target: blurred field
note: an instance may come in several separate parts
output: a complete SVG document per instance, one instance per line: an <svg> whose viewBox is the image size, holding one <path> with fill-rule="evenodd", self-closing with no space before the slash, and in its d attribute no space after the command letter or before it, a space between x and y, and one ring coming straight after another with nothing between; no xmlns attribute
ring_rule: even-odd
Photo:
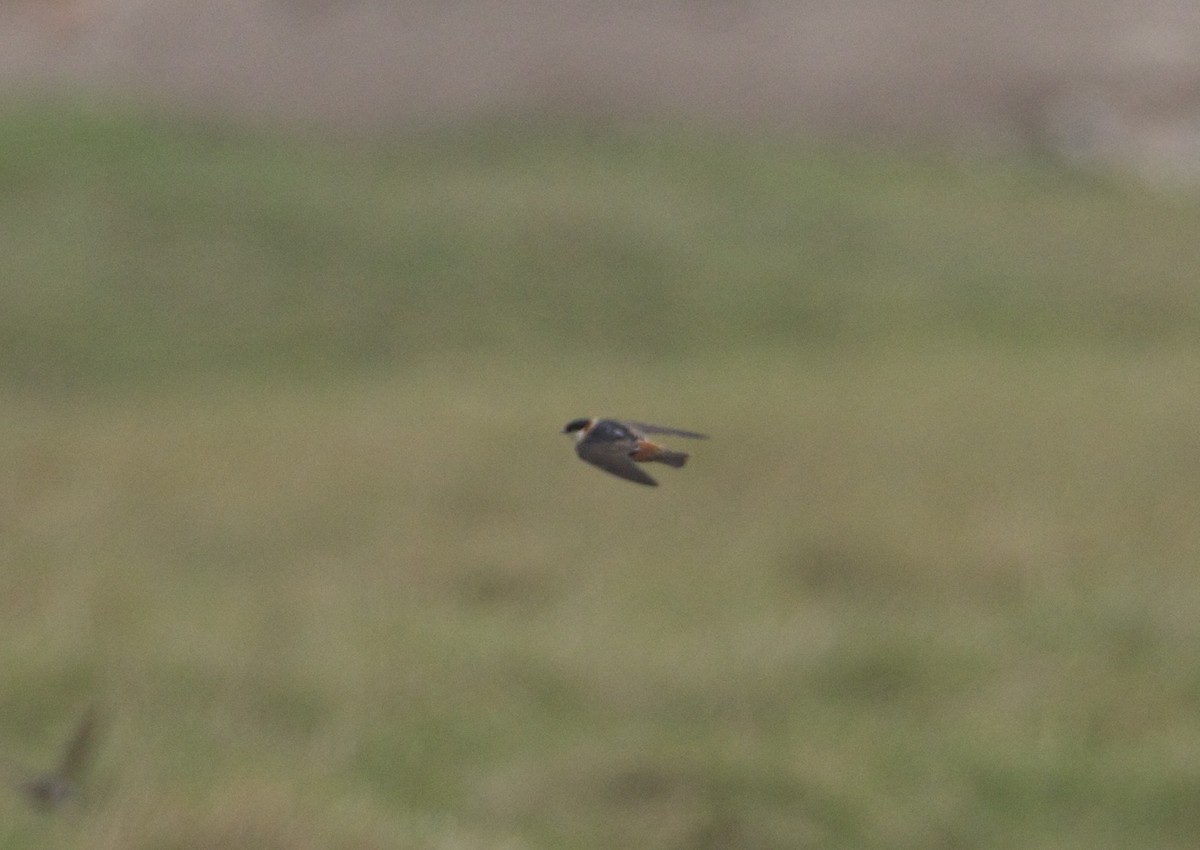
<svg viewBox="0 0 1200 850"><path fill-rule="evenodd" d="M54 817L28 812L15 794L0 797L0 848L762 848L1193 848L1200 837L1200 529L1198 203L1019 163L969 163L717 138L669 128L623 129L501 121L346 147L62 105L10 107L0 125L0 240L8 277L0 292L0 749L15 763L49 764L85 705L98 699L109 720L81 802ZM576 462L560 425L589 413L636 416L711 432L685 471L663 470L659 489L635 488Z"/></svg>

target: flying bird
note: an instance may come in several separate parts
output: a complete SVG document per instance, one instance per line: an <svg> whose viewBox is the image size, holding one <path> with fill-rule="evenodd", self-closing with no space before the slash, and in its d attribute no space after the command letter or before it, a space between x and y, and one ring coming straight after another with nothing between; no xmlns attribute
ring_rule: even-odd
<svg viewBox="0 0 1200 850"><path fill-rule="evenodd" d="M695 432L648 424L610 419L580 418L569 421L563 429L563 434L574 435L576 452L581 459L610 473L630 481L656 487L658 482L638 466L642 463L656 462L677 468L684 466L689 456L686 452L671 450L649 439L647 435L668 435L694 439L707 439L706 435Z"/></svg>
<svg viewBox="0 0 1200 850"><path fill-rule="evenodd" d="M90 757L94 744L98 722L97 712L94 706L86 711L66 744L59 764L51 772L26 774L15 781L16 787L34 807L46 811L57 809L70 800L78 796L83 771Z"/></svg>

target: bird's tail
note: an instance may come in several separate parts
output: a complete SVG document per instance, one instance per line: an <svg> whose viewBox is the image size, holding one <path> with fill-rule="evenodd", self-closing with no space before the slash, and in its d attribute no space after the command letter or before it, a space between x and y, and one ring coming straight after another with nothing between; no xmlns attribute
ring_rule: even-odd
<svg viewBox="0 0 1200 850"><path fill-rule="evenodd" d="M679 468L684 466L689 456L687 453L683 452L664 449L659 449L650 460L663 463L675 468Z"/></svg>

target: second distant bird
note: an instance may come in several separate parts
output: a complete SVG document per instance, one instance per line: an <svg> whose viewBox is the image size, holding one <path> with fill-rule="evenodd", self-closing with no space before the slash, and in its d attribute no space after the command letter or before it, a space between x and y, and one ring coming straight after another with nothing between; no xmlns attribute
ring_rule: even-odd
<svg viewBox="0 0 1200 850"><path fill-rule="evenodd" d="M15 783L18 789L34 807L47 811L57 809L79 795L82 774L93 749L98 723L97 709L93 706L82 717L66 745L59 764L50 772L35 774L21 771L21 776Z"/></svg>
<svg viewBox="0 0 1200 850"><path fill-rule="evenodd" d="M564 434L574 435L576 452L581 459L621 478L649 486L657 486L657 481L637 465L652 462L662 463L676 468L683 467L689 455L684 452L671 450L649 439L647 435L669 435L695 439L705 439L706 435L695 432L642 423L610 419L580 418L569 421L563 429Z"/></svg>

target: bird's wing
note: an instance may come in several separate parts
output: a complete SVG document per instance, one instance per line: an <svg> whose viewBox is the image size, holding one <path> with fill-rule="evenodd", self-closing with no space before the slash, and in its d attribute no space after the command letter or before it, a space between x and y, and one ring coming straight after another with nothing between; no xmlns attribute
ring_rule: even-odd
<svg viewBox="0 0 1200 850"><path fill-rule="evenodd" d="M631 422L625 422L624 424L633 431L643 434L660 434L678 436L693 439L708 439L708 435L696 432L645 423Z"/></svg>
<svg viewBox="0 0 1200 850"><path fill-rule="evenodd" d="M630 457L631 447L624 441L601 443L590 443L585 441L578 444L576 448L578 456L585 461L621 478L649 486L657 486L657 481L641 469Z"/></svg>
<svg viewBox="0 0 1200 850"><path fill-rule="evenodd" d="M89 757L93 746L98 719L96 710L94 706L88 709L81 719L65 749L58 771L59 776L69 779L77 779L79 774Z"/></svg>

